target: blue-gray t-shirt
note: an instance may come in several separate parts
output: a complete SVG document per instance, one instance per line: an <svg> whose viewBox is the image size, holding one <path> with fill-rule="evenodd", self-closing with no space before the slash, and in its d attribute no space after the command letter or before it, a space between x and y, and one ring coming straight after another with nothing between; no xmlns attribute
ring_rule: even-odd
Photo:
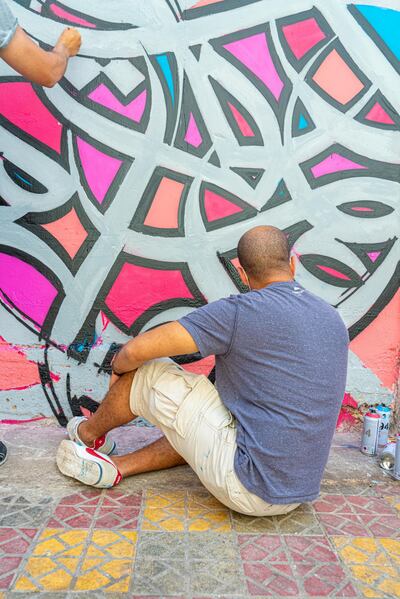
<svg viewBox="0 0 400 599"><path fill-rule="evenodd" d="M17 20L12 14L5 0L0 0L0 49L5 48L9 43L14 35L17 28Z"/></svg>
<svg viewBox="0 0 400 599"><path fill-rule="evenodd" d="M216 355L216 385L222 401L237 420L237 448L235 456L235 470L242 483L248 490L269 503L280 504L311 501L318 496L321 482L345 389L349 338L346 328L338 312L324 301L306 290L295 281L274 283L262 289L216 301L198 309L179 320L195 341L202 356Z"/></svg>

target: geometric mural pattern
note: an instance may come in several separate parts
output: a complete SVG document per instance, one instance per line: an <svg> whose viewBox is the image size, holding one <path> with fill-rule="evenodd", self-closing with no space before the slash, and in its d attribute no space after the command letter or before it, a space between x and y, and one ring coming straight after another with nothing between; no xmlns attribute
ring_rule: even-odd
<svg viewBox="0 0 400 599"><path fill-rule="evenodd" d="M330 12L322 1L305 10L296 10L296 3L273 7L264 0L235 0L152 2L139 14L125 7L99 9L92 1L79 11L73 2L27 0L14 2L21 23L28 31L34 22L42 44L47 44L55 23L78 26L85 35L85 51L72 60L63 80L50 91L29 83L2 64L0 70L0 215L4 232L0 249L0 305L7 351L24 351L28 363L37 363L41 380L30 388L30 405L22 401L27 388L6 390L18 416L28 417L40 412L53 413L63 424L72 413L94 409L105 390L111 353L131 335L176 318L198 306L233 292L245 291L237 276L234 249L243 231L258 223L282 227L298 260L298 280L340 310L352 339L356 339L390 305L398 289L398 219L395 212L400 172L397 147L400 123L398 97L393 91L399 68L399 49L394 32L400 13L394 8L341 2ZM362 387L390 402L390 387L382 388L379 372L363 369L356 355L348 390L354 394Z"/></svg>

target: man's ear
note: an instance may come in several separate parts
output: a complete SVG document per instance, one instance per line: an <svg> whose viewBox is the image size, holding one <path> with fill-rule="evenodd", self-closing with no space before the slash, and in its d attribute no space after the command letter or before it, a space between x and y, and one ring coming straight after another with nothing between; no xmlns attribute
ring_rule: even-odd
<svg viewBox="0 0 400 599"><path fill-rule="evenodd" d="M248 287L249 283L248 278L242 266L238 265L237 268L240 278L243 284L247 287Z"/></svg>
<svg viewBox="0 0 400 599"><path fill-rule="evenodd" d="M295 255L292 255L290 258L290 269L293 276L294 277L295 277L296 269L296 259Z"/></svg>

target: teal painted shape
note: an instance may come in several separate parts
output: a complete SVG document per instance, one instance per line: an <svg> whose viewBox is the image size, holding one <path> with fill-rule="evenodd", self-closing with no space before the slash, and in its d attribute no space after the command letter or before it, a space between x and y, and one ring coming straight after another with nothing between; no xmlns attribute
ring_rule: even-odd
<svg viewBox="0 0 400 599"><path fill-rule="evenodd" d="M175 95L174 88L173 77L168 58L165 54L156 56L157 61L161 68L168 86L172 101L173 105L175 101Z"/></svg>
<svg viewBox="0 0 400 599"><path fill-rule="evenodd" d="M356 4L355 6L361 14L368 22L385 43L394 55L400 60L400 12L392 9L369 5Z"/></svg>
<svg viewBox="0 0 400 599"><path fill-rule="evenodd" d="M309 125L309 124L307 120L303 114L302 113L299 115L298 128L300 130L306 129Z"/></svg>

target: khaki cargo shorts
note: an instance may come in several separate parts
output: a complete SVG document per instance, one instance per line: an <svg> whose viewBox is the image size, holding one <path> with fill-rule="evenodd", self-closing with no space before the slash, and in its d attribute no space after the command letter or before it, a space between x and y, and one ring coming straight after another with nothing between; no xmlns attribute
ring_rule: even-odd
<svg viewBox="0 0 400 599"><path fill-rule="evenodd" d="M238 479L234 469L234 458L236 450L236 423L231 414L223 404L215 387L205 376L188 372L169 359L161 359L148 362L138 369L132 384L130 396L130 408L135 415L143 417L161 430L174 448L188 463L211 494L229 508L247 515L262 516L285 514L296 508L299 504L274 505L267 503L247 490Z"/></svg>

